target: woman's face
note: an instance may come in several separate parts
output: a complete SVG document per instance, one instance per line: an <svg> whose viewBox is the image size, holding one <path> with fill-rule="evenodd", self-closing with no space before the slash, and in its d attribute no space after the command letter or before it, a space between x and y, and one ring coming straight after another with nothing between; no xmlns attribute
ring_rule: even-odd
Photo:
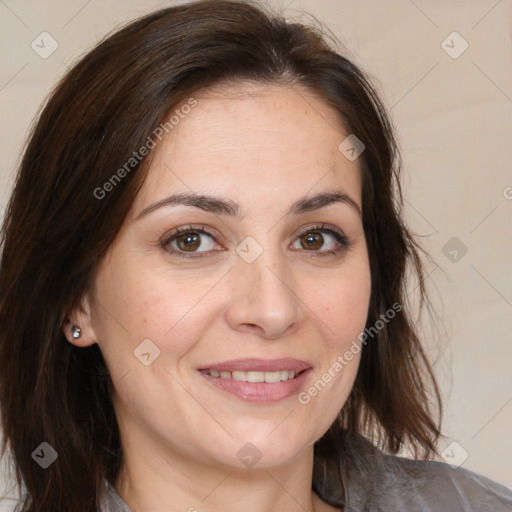
<svg viewBox="0 0 512 512"><path fill-rule="evenodd" d="M331 425L348 397L359 365L358 336L365 327L370 295L370 272L361 214L361 172L357 160L351 161L338 148L347 135L333 110L302 87L246 85L241 93L221 86L196 95L194 108L180 110L179 121L155 152L148 176L118 237L99 268L91 295L85 297L86 308L72 317L85 333L75 344L98 343L113 377L116 413L124 442L152 462L182 458L212 465L270 467L289 462L318 440ZM350 361L343 355L349 350L354 355ZM351 245L342 244L345 236Z"/></svg>

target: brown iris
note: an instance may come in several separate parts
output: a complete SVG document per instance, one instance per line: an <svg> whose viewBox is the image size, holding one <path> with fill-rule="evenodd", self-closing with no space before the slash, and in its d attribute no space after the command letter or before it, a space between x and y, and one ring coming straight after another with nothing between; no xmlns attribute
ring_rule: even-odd
<svg viewBox="0 0 512 512"><path fill-rule="evenodd" d="M300 237L302 247L306 249L320 249L323 244L323 235L318 231L309 231L305 234ZM307 246L304 243L304 238L306 241Z"/></svg>
<svg viewBox="0 0 512 512"><path fill-rule="evenodd" d="M176 239L178 247L182 250L186 251L191 252L199 248L201 242L199 233L193 231L189 231L185 233L180 235Z"/></svg>

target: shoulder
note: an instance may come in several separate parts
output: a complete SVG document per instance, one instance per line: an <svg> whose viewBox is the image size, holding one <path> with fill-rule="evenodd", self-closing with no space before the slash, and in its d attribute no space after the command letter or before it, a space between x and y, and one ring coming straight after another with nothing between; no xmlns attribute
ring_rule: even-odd
<svg viewBox="0 0 512 512"><path fill-rule="evenodd" d="M389 455L384 457L384 466L388 469L381 476L381 491L402 504L400 510L415 510L438 512L445 511L478 512L486 510L497 512L512 511L512 490L479 474L460 467L454 467L444 462L411 460Z"/></svg>
<svg viewBox="0 0 512 512"><path fill-rule="evenodd" d="M384 454L375 448L373 452L367 460L372 463L368 471L366 480L355 483L357 479L353 479L348 487L346 512L370 511L375 512L418 512L480 512L484 511L501 512L512 512L512 490L482 475L460 467L454 467L446 463L434 461L415 460Z"/></svg>
<svg viewBox="0 0 512 512"><path fill-rule="evenodd" d="M103 485L99 492L98 512L133 512L123 500L114 487L107 479L103 479Z"/></svg>

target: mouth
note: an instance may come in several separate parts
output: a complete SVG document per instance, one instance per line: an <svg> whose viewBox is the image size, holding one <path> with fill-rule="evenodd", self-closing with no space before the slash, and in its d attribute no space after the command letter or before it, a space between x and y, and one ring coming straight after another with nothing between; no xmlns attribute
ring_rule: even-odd
<svg viewBox="0 0 512 512"><path fill-rule="evenodd" d="M255 383L275 383L289 380L295 378L306 370L298 371L285 369L271 372L257 371L220 371L212 369L203 370L205 374L217 378L232 379L237 381Z"/></svg>
<svg viewBox="0 0 512 512"><path fill-rule="evenodd" d="M304 361L287 358L270 360L256 359L233 360L211 365L198 369L201 375L217 390L228 393L233 396L247 402L276 402L292 396L299 392L305 380L312 370L312 365Z"/></svg>

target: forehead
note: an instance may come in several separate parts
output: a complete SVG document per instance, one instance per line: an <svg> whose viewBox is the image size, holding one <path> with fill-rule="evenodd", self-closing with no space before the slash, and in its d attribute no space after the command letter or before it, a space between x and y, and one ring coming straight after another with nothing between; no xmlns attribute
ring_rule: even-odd
<svg viewBox="0 0 512 512"><path fill-rule="evenodd" d="M136 200L136 206L144 206L148 201L161 199L170 191L205 193L217 192L249 200L258 193L266 192L269 198L283 198L288 195L305 195L309 190L342 187L360 204L360 172L358 162L348 160L338 148L348 134L341 116L329 105L303 86L262 85L246 84L235 86L217 86L193 95L193 101L187 100L181 105L192 104L192 108L177 106L171 114L173 118L172 129L154 151L153 159L145 182Z"/></svg>

